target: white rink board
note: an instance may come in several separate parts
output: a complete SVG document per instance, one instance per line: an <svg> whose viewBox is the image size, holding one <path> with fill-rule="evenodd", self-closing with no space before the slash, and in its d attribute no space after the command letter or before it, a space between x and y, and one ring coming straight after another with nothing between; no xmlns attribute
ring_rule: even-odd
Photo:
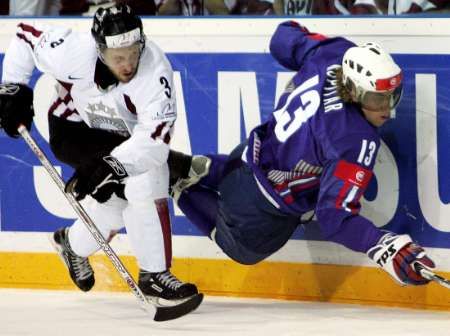
<svg viewBox="0 0 450 336"><path fill-rule="evenodd" d="M269 261L343 265L362 266L371 266L376 267L364 254L353 252L335 243L330 242L295 240L290 240L284 247L266 260ZM173 256L177 258L229 259L220 249L216 244L206 237L188 236L181 236L175 235L173 238ZM38 233L0 232L0 251L9 252L22 252L51 253L55 251L48 240L49 233ZM427 251L439 267L439 271L450 271L449 251L447 249L433 248L427 248ZM111 245L116 252L120 255L134 255L131 250L128 240L125 234L119 234L113 240Z"/></svg>
<svg viewBox="0 0 450 336"><path fill-rule="evenodd" d="M144 30L148 37L152 39L166 52L268 52L268 42L271 35L279 23L288 20L284 18L233 18L221 19L207 18L203 19L175 18L149 18L144 20ZM386 50L393 53L450 54L450 18L426 18L428 19L402 17L382 18L375 19L343 17L317 18L306 17L296 20L306 25L312 31L319 32L328 36L345 36L356 42L369 40L381 43ZM76 31L89 32L92 20L88 18L72 19L17 19L1 18L0 23L0 54L5 51L18 23L23 22L31 23L35 22L57 24L69 27ZM402 42L398 43L400 37Z"/></svg>

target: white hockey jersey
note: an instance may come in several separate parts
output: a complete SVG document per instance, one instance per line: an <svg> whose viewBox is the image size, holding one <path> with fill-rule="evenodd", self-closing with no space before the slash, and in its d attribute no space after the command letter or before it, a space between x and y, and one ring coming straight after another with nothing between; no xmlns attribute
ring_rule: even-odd
<svg viewBox="0 0 450 336"><path fill-rule="evenodd" d="M52 75L58 82L55 100L49 111L55 116L76 122L84 122L91 127L130 137L110 153L124 165L129 175L138 175L156 166L166 163L169 150L169 143L176 117L176 107L172 68L164 53L152 42L147 40L141 56L137 72L133 79L127 83L118 83L104 90L98 86L101 74L95 42L90 33L78 33L66 28L56 26L32 25L22 23L18 25L17 33L4 56L2 82L19 83L28 83L35 66L41 71Z"/></svg>

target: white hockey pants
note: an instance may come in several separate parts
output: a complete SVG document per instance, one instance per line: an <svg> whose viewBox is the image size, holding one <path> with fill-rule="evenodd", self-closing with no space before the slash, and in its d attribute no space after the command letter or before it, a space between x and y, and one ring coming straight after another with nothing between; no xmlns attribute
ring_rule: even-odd
<svg viewBox="0 0 450 336"><path fill-rule="evenodd" d="M127 200L121 199L114 195L105 203L101 204L90 198L85 205L85 209L103 235L107 240L111 233L125 226L131 247L136 256L140 269L152 272L159 272L170 268L172 254L171 245L171 230L169 214L167 205L169 178L168 166L166 164L160 167L156 167L143 174L127 178L125 185L125 195ZM83 223L78 218L69 231L69 242L74 252L79 256L86 257L94 253L100 248Z"/></svg>

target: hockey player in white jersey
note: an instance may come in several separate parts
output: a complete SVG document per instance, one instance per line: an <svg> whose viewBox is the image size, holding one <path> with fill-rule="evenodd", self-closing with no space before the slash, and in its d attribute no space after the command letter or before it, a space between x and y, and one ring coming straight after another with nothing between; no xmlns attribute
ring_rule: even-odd
<svg viewBox="0 0 450 336"><path fill-rule="evenodd" d="M32 91L27 85L34 67L53 76L58 82L55 100L49 111L50 146L56 157L74 168L75 172L66 185L66 191L74 193L79 201L90 195L85 204L86 210L106 239L125 226L140 268L139 285L143 292L151 298L171 300L170 304L177 304L199 294L195 285L182 282L170 273L171 259L171 227L167 203L169 176L167 161L170 141L176 116L176 108L171 66L163 52L152 42L145 38L141 20L124 4L105 9L101 7L94 16L91 33L76 33L67 28L19 24L17 32L4 57L2 83L0 87L0 124L11 137L18 137L17 128L21 123L30 128L33 116ZM71 227L58 230L53 235L54 244L68 267L72 280L82 291L88 291L94 286L94 273L87 258L98 250L99 246L79 219Z"/></svg>

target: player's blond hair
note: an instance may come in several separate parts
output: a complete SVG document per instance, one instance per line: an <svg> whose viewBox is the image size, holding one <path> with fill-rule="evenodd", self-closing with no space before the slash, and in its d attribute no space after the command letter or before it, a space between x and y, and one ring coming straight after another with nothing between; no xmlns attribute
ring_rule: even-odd
<svg viewBox="0 0 450 336"><path fill-rule="evenodd" d="M343 70L341 66L340 68L336 69L336 79L337 91L340 98L346 103L350 103L354 101L352 97L350 92L343 81Z"/></svg>

